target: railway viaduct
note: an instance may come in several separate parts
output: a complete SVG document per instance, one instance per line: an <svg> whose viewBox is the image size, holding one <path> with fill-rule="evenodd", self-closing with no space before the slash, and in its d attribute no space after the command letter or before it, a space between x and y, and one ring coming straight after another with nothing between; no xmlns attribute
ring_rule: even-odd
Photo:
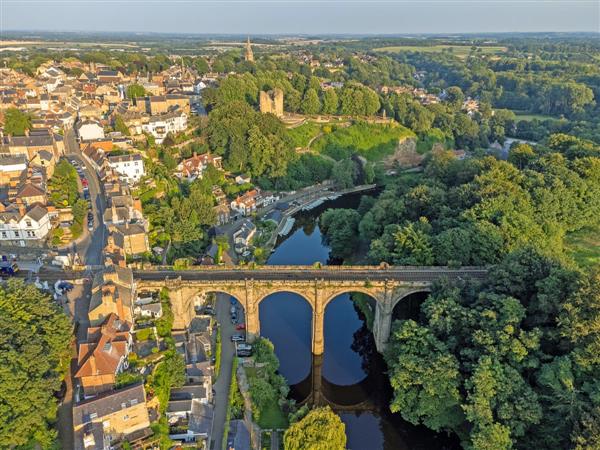
<svg viewBox="0 0 600 450"><path fill-rule="evenodd" d="M430 291L432 283L441 278L451 279L484 278L488 269L481 267L463 267L459 268L392 266L263 266L255 268L214 266L197 269L175 271L169 267L156 267L133 272L138 290L157 290L164 287L168 289L174 317L174 329L186 329L195 315L194 307L196 298L204 293L219 292L231 295L239 301L245 309L247 334L251 337L260 335L259 303L271 294L282 292L290 292L298 294L310 304L313 313L312 328L312 353L320 356L324 350L324 314L327 304L342 293L359 292L372 296L376 303L373 331L378 351L383 352L389 338L394 307L410 294Z"/></svg>

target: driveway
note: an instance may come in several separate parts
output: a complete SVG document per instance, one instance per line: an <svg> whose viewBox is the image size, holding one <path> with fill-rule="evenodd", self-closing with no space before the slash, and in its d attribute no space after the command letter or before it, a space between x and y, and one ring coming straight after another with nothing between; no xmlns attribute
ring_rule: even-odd
<svg viewBox="0 0 600 450"><path fill-rule="evenodd" d="M222 449L222 442L228 405L229 393L233 361L235 354L235 349L234 345L231 341L231 335L236 334L235 325L231 324L230 313L230 303L228 295L217 293L216 310L216 315L221 331L221 364L219 376L213 387L215 391L215 408L212 433L211 434L211 449L218 450Z"/></svg>

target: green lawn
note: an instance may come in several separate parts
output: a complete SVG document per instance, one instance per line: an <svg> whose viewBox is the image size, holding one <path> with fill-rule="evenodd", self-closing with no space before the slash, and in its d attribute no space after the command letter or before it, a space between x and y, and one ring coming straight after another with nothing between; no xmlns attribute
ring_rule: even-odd
<svg viewBox="0 0 600 450"><path fill-rule="evenodd" d="M259 426L263 429L284 429L288 427L287 419L281 410L277 402L278 401L273 401L268 407L261 411L260 418L258 422Z"/></svg>
<svg viewBox="0 0 600 450"><path fill-rule="evenodd" d="M401 125L371 124L360 122L345 128L339 128L328 134L326 134L319 138L312 144L311 148L317 152L322 153L336 160L341 160L349 157L356 152L370 161L378 161L394 152L397 147L399 139L407 137L415 137L414 133Z"/></svg>
<svg viewBox="0 0 600 450"><path fill-rule="evenodd" d="M516 120L518 121L522 120L526 121L539 120L543 121L544 120L559 120L557 117L549 116L548 115L528 113L528 112L513 111L516 115Z"/></svg>
<svg viewBox="0 0 600 450"><path fill-rule="evenodd" d="M295 148L302 147L300 148L305 148L313 137L317 136L321 130L321 126L319 124L312 122L307 122L303 124L294 128L289 128L287 132L291 139Z"/></svg>
<svg viewBox="0 0 600 450"><path fill-rule="evenodd" d="M472 45L436 45L432 46L395 46L376 48L372 50L381 52L396 53L405 52L409 51L414 52L421 52L430 53L446 51L451 48L451 53L460 58L464 58L470 54ZM507 48L500 46L485 46L476 48L482 50L477 52L479 54L498 54L506 52Z"/></svg>
<svg viewBox="0 0 600 450"><path fill-rule="evenodd" d="M585 268L600 267L600 225L593 227L588 227L573 233L569 233L566 237L565 241L567 254L569 254L576 262L580 266Z"/></svg>

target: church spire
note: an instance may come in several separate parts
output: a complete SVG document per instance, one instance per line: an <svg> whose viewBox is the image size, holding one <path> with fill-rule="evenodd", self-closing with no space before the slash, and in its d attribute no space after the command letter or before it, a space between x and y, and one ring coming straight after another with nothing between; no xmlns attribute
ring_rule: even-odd
<svg viewBox="0 0 600 450"><path fill-rule="evenodd" d="M247 39L245 51L245 60L253 63L254 59L252 48L250 42L249 37L248 35Z"/></svg>

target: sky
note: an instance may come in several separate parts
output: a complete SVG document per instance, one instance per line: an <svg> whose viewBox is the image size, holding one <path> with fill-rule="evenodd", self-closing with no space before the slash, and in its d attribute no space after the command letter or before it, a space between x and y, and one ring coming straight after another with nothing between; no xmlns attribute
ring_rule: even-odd
<svg viewBox="0 0 600 450"><path fill-rule="evenodd" d="M480 32L591 31L600 32L600 0L324 0L66 0L0 0L0 39L3 31L22 30L110 32L114 31L215 34L340 34L476 33Z"/></svg>

